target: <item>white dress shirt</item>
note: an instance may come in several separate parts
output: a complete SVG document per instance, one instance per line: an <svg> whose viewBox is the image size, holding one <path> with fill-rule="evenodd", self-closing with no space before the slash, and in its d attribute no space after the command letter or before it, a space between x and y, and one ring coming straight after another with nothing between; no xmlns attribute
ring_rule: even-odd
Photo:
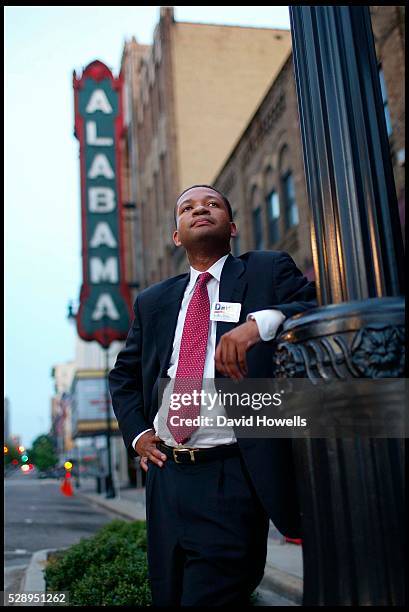
<svg viewBox="0 0 409 612"><path fill-rule="evenodd" d="M170 378L169 384L164 393L162 404L154 421L155 432L168 446L178 446L166 426L168 406L167 399L172 389L177 370L180 346L187 309L192 296L197 278L202 272L190 267L190 279L185 291L178 317L173 343L171 358L167 374ZM194 432L187 443L189 447L206 448L222 444L230 444L237 441L232 427L200 427ZM247 320L252 319L256 321L260 337L263 341L268 341L274 338L278 328L285 318L280 310L268 309L248 314ZM217 321L210 321L210 327L206 352L203 379L214 379L215 373L215 349ZM222 257L207 270L213 277L207 284L210 305L219 300L219 288L221 275L224 264L229 254ZM211 416L225 413L222 405L216 406L212 411ZM134 449L138 439L151 428L142 432L134 438L132 445ZM207 380L206 385L211 381ZM206 386L206 391L210 390ZM201 414L205 414L201 409Z"/></svg>

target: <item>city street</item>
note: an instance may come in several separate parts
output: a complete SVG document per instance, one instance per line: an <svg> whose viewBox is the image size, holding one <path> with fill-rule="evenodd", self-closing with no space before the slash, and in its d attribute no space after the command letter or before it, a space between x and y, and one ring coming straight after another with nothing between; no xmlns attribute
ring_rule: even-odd
<svg viewBox="0 0 409 612"><path fill-rule="evenodd" d="M35 473L27 475L19 471L5 479L5 591L17 590L25 569L29 564L32 554L41 549L67 547L77 542L84 537L90 537L101 527L117 517L109 512L94 506L77 496L67 497L60 492L60 482L56 479L38 479Z"/></svg>

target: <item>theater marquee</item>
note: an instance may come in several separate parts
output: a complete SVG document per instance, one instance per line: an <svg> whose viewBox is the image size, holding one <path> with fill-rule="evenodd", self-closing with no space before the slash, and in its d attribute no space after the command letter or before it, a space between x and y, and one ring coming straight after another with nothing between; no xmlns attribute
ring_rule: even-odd
<svg viewBox="0 0 409 612"><path fill-rule="evenodd" d="M122 86L121 77L115 79L109 69L102 62L94 61L86 67L79 79L74 71L73 81L75 105L75 135L80 143L83 282L80 295L80 305L77 316L78 336L87 341L95 340L105 347L115 340L122 340L126 338L131 318L131 296L124 277L124 264L120 164L120 139L122 127Z"/></svg>

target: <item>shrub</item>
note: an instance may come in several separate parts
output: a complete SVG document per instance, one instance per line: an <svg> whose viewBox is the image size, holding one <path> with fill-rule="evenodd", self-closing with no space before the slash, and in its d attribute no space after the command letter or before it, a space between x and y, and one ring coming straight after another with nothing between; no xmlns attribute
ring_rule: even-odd
<svg viewBox="0 0 409 612"><path fill-rule="evenodd" d="M64 551L60 551L50 557L45 572L47 591L65 591L69 593L69 605L80 606L125 606L129 605L146 606L152 605L148 579L146 553L146 530L144 521L127 522L119 520L115 520L99 530L93 538L83 539L77 544Z"/></svg>

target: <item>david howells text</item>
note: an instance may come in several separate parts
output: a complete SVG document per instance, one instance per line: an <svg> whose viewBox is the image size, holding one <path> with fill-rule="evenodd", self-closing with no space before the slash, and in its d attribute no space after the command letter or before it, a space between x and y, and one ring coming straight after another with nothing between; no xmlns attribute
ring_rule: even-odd
<svg viewBox="0 0 409 612"><path fill-rule="evenodd" d="M234 427L307 427L307 419L302 418L298 415L291 418L275 418L258 415L252 415L245 417L230 418L223 415L218 415L215 417L199 415L193 418L181 417L176 414L170 415L170 424L174 427L226 427L224 426Z"/></svg>

